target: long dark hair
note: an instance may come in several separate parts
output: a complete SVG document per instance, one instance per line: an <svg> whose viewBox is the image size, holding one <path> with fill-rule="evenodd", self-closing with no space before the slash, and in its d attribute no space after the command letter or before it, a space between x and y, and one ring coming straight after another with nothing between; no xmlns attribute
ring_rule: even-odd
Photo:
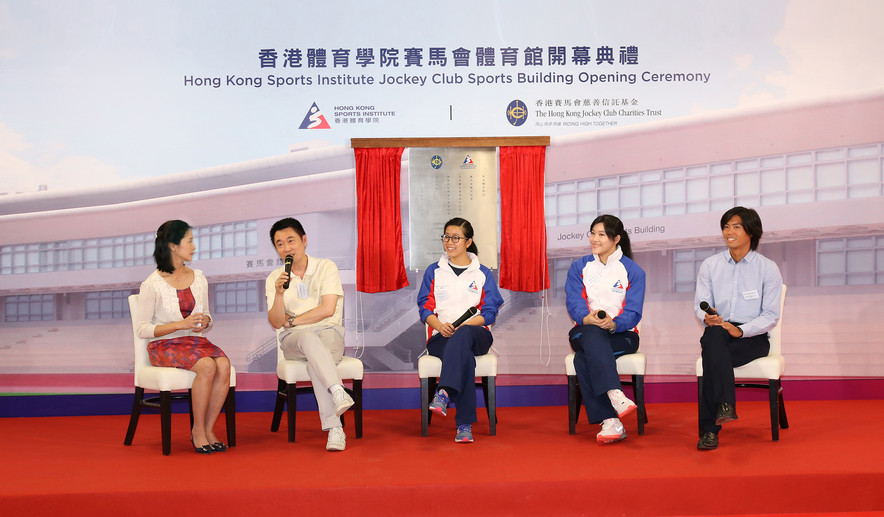
<svg viewBox="0 0 884 517"><path fill-rule="evenodd" d="M763 229L761 219L759 215L754 209L737 206L724 213L720 221L720 226L723 231L725 226L733 216L739 216L741 220L744 231L750 235L750 249L753 251L757 249L760 239L763 234Z"/></svg>
<svg viewBox="0 0 884 517"><path fill-rule="evenodd" d="M174 266L172 262L171 255L170 244L179 245L186 234L191 228L186 222L179 220L171 220L162 224L158 229L156 233L154 256L158 270L170 274L174 272Z"/></svg>
<svg viewBox="0 0 884 517"><path fill-rule="evenodd" d="M633 259L632 255L631 246L628 234L625 230L624 226L621 220L615 216L608 214L604 214L595 218L591 224L591 229L595 227L598 223L602 223L604 227L606 235L613 241L617 235L620 237L619 245L624 256Z"/></svg>
<svg viewBox="0 0 884 517"><path fill-rule="evenodd" d="M450 226L455 226L461 228L463 231L465 238L469 239L473 239L474 232L471 223L467 220L459 217L455 217L450 220L444 225L443 230ZM466 251L478 255L478 250L474 239Z"/></svg>

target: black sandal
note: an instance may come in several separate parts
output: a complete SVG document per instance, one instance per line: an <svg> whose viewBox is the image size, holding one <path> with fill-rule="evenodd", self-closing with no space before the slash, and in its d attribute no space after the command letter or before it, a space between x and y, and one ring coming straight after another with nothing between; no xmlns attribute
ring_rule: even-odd
<svg viewBox="0 0 884 517"><path fill-rule="evenodd" d="M197 446L196 446L194 442L193 437L191 437L191 441L194 447L196 453L201 454L212 454L213 452L213 448L211 445Z"/></svg>
<svg viewBox="0 0 884 517"><path fill-rule="evenodd" d="M215 442L210 445L212 451L217 452L223 452L227 450L227 445L221 442Z"/></svg>

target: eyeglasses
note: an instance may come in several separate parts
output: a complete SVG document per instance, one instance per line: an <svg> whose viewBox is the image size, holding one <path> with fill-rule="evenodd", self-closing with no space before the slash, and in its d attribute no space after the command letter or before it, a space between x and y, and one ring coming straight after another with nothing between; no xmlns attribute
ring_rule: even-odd
<svg viewBox="0 0 884 517"><path fill-rule="evenodd" d="M451 241L452 243L457 244L461 239L465 239L465 237L461 237L460 235L442 235L441 238L442 241L445 242Z"/></svg>

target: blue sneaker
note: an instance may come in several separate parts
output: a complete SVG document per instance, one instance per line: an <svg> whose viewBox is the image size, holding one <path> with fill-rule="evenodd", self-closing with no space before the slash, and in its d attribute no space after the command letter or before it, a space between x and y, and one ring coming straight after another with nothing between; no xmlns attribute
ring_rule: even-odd
<svg viewBox="0 0 884 517"><path fill-rule="evenodd" d="M447 416L447 408L449 404L450 400L448 394L444 389L439 389L435 394L433 401L429 405L429 410L436 414L443 416Z"/></svg>
<svg viewBox="0 0 884 517"><path fill-rule="evenodd" d="M455 439L455 442L460 443L473 443L473 436L471 430L471 424L457 425L457 431Z"/></svg>

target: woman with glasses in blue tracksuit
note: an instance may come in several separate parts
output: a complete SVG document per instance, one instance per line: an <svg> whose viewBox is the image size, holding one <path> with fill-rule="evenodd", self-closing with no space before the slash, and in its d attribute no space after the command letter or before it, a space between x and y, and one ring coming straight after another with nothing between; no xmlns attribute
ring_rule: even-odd
<svg viewBox="0 0 884 517"><path fill-rule="evenodd" d="M503 302L494 277L489 268L479 263L477 247L473 241L473 228L469 221L455 217L445 224L442 237L443 254L439 261L427 267L419 290L417 301L421 320L427 325L427 349L429 354L441 358L442 366L438 389L428 409L445 417L450 402L454 402L457 409L455 420L457 427L455 441L459 443L473 443L471 424L477 421L475 381L475 356L487 354L494 340L488 327L495 322L497 313ZM478 311L457 327L452 324L472 306Z"/></svg>

